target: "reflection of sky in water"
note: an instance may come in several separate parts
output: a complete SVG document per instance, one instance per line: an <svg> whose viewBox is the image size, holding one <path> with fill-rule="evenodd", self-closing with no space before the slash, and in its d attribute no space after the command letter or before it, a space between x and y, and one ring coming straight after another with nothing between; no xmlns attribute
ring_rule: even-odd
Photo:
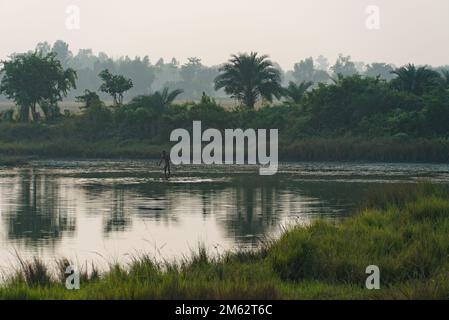
<svg viewBox="0 0 449 320"><path fill-rule="evenodd" d="M25 258L38 255L47 260L53 260L57 257L69 257L78 262L93 261L100 263L129 260L132 255L141 252L149 253L160 259L169 259L187 255L202 243L212 252L238 247L249 248L257 246L264 238L275 236L283 226L293 223L309 223L311 219L318 217L337 220L347 214L373 185L388 182L412 182L425 178L438 182L447 182L449 178L449 166L428 164L369 164L291 163L281 166L278 175L271 177L258 176L256 167L233 166L229 167L205 167L191 166L174 168L175 176L168 181L163 180L159 169L153 162L137 161L93 161L74 162L37 162L28 168L0 168L0 267L4 268L15 261L15 252Z"/></svg>

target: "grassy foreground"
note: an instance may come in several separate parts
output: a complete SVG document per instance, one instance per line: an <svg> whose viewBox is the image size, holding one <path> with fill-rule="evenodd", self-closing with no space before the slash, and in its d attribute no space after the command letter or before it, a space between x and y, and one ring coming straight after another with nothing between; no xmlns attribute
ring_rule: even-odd
<svg viewBox="0 0 449 320"><path fill-rule="evenodd" d="M188 260L167 264L156 264L148 255L137 258L128 266L111 265L110 272L100 274L95 271L81 275L81 290L68 291L62 284L63 278L57 275L50 275L45 265L37 260L33 262L21 262L21 269L0 288L0 298L9 299L239 299L449 299L449 193L447 188L426 184L397 187L373 194L363 210L338 225L320 221L306 227L297 227L285 232L280 239L254 252L239 252L229 253L217 258L208 257L206 250L201 249ZM365 290L366 270L367 265L377 265L380 269L381 290ZM62 260L57 263L62 271L66 265L67 261Z"/></svg>

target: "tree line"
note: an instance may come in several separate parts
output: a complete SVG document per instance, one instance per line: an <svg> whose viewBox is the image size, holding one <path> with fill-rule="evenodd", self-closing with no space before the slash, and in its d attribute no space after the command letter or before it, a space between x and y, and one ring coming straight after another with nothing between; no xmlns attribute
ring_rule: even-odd
<svg viewBox="0 0 449 320"><path fill-rule="evenodd" d="M212 83L218 72L218 67L209 67L202 64L201 59L194 57L188 58L186 63L182 64L175 58L165 62L162 58L152 64L148 56L134 58L126 56L115 59L102 52L96 54L90 49L80 49L75 55L70 49L68 44L62 40L58 40L52 45L46 42L39 43L34 50L27 52L29 54L36 52L44 56L50 53L54 53L64 69L71 68L77 72L78 82L77 88L72 88L66 99L73 100L85 90L96 91L102 85L98 75L101 71L106 69L115 74L120 74L132 80L134 85L128 92L129 97L153 92L166 87L173 89L179 88L183 90L183 100L200 99L202 92L212 95L220 95L214 91ZM108 94L98 93L102 99L107 99ZM14 53L10 56L13 58L22 54ZM0 100L5 100L5 96L0 96Z"/></svg>
<svg viewBox="0 0 449 320"><path fill-rule="evenodd" d="M168 86L148 94L137 95L128 102L124 102L124 94L134 88L136 82L123 75L104 69L97 74L100 84L97 92L87 89L75 99L83 104L82 114L61 113L57 104L77 85L78 72L71 68L65 68L55 52L35 52L14 56L10 59L2 62L0 91L19 106L18 112L11 111L3 112L1 118L3 122L29 122L46 124L45 128L40 131L72 128L74 135L84 139L117 138L151 139L156 142L164 142L173 128L190 127L193 120L202 120L205 126L222 129L231 127L250 128L278 128L284 141L294 141L307 137L363 136L392 137L403 139L422 137L431 138L448 138L449 102L449 71L443 69L438 71L426 66L407 65L389 70L389 77L380 73L371 75L351 74L348 69L355 68L344 56L334 67L336 73L329 81L316 83L302 78L300 82L290 81L287 86L283 85L281 72L267 56L254 52L233 55L227 62L218 68L218 73L211 84L214 90L221 90L239 102L240 107L229 110L224 108L204 91L198 102L173 103L184 92L182 88L172 89ZM111 96L113 105L104 102L98 92Z"/></svg>
<svg viewBox="0 0 449 320"><path fill-rule="evenodd" d="M28 53L37 52L43 55L54 52L64 69L71 68L78 73L77 88L70 91L67 96L67 100L73 100L84 92L84 90L97 91L101 84L98 74L103 70L107 69L114 74L120 74L132 80L134 85L126 94L125 100L141 94L148 94L160 90L166 87L172 90L180 88L184 92L179 98L185 101L190 100L199 100L203 93L213 97L226 97L224 90L214 90L214 80L218 75L220 66L205 66L199 57L189 57L186 63L181 63L175 58L166 61L162 58L152 63L148 56L142 57L130 57L126 56L114 59L103 52L96 54L90 49L81 49L76 53L71 51L68 44L60 39L53 44L43 42L39 43L34 50ZM358 74L363 76L378 77L388 81L396 76L390 72L397 68L393 65L386 63L372 63L368 64L358 61L353 61L350 56L340 55L332 65L324 55L316 58L309 57L295 63L292 70L283 70L277 63L273 64L280 72L282 83L285 87L291 82L298 84L305 82L313 82L315 87L319 83L329 83L340 74L347 76ZM99 92L101 99L111 99L106 93ZM0 101L7 98L0 95ZM11 57L18 56L15 52ZM437 70L446 68L440 66Z"/></svg>

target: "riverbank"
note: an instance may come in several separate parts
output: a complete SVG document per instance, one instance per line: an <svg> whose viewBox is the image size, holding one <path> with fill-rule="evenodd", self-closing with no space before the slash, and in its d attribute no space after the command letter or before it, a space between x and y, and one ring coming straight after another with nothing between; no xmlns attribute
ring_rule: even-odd
<svg viewBox="0 0 449 320"><path fill-rule="evenodd" d="M387 139L368 140L360 138L338 138L332 139L317 138L313 139L305 139L290 143L280 141L279 150L279 161L359 161L382 162L432 162L441 163L449 161L449 141L424 139L418 140L402 141ZM16 141L0 141L0 157L20 159L33 158L83 158L118 159L122 158L131 159L150 159L159 158L162 150L170 150L170 144L163 144L150 141L138 140L105 139L96 141L89 141L60 137L46 140L39 140L27 139Z"/></svg>
<svg viewBox="0 0 449 320"><path fill-rule="evenodd" d="M54 275L38 260L22 263L16 275L8 280L0 290L0 298L7 299L449 299L449 237L449 193L446 187L422 184L397 187L373 194L362 209L352 217L339 224L318 221L307 227L296 227L285 232L279 240L267 244L257 251L229 253L214 259L202 248L190 258L176 263L158 264L149 256L136 257L129 266L112 264L109 272L100 275L96 270L82 273L80 290L68 291L62 283L64 278L63 272ZM369 290L365 289L366 269L370 265L377 265L380 269L380 290ZM62 260L58 262L59 270L64 270L70 262Z"/></svg>

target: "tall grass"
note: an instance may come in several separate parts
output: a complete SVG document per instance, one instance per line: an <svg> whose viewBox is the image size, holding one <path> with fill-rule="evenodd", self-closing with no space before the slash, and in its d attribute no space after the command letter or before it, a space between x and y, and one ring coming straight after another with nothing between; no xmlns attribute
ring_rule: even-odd
<svg viewBox="0 0 449 320"><path fill-rule="evenodd" d="M335 138L311 138L292 141L280 141L279 153L281 158L298 161L360 161L395 162L449 162L449 142L446 140L417 139L402 141L391 138L378 138L374 139L358 138L337 137Z"/></svg>
<svg viewBox="0 0 449 320"><path fill-rule="evenodd" d="M16 275L16 281L20 282L23 281L30 287L43 287L48 286L51 282L51 277L49 273L46 265L38 258L34 258L31 262L23 260L19 257L18 259L20 264L20 268Z"/></svg>
<svg viewBox="0 0 449 320"><path fill-rule="evenodd" d="M91 158L150 158L159 157L162 149L169 149L169 137L172 127L167 127L165 131L156 136L141 132L136 128L136 136L127 136L119 133L117 128L106 128L100 127L97 132L90 133L89 128L80 127L77 119L68 118L56 123L40 123L36 124L0 122L0 155L17 156L62 157ZM331 138L317 137L293 138L290 131L279 129L279 160L312 161L418 161L445 162L449 161L449 141L445 139L399 139L392 137L379 137L375 138L338 136ZM216 127L239 127L240 124L231 122L227 125L220 120ZM184 123L172 123L173 128L191 126L191 121Z"/></svg>
<svg viewBox="0 0 449 320"><path fill-rule="evenodd" d="M62 139L48 140L50 141L6 142L0 142L0 154L2 158L11 159L21 159L33 157L34 158L39 157L46 158L50 157L55 158L131 158L137 159L150 158L159 158L161 150L169 150L169 146L165 145L155 145L150 142L140 141L127 141L107 140L96 142L89 142L80 140ZM13 163L12 161L7 163Z"/></svg>
<svg viewBox="0 0 449 320"><path fill-rule="evenodd" d="M298 226L286 231L278 240L263 246L260 250L229 252L219 257L209 255L206 249L201 247L190 258L168 263L157 262L147 255L136 256L128 266L112 264L108 272L83 277L80 290L69 291L63 286L64 276L49 276L47 268L37 259L30 265L23 264L16 277L19 281L9 281L0 288L0 298L57 299L449 299L449 193L447 188L428 184L419 184L385 189L372 195L364 207L353 216L338 224L318 221L308 226ZM379 265L381 290L369 290L365 289L366 269L370 265ZM66 260L59 260L59 269L63 271L70 262Z"/></svg>
<svg viewBox="0 0 449 320"><path fill-rule="evenodd" d="M308 139L292 142L280 140L279 153L279 160L284 161L360 161L407 162L449 162L449 142L433 140L423 140L410 142L380 141L362 141L358 139L336 138L334 139ZM0 155L10 157L53 157L62 158L66 157L85 158L156 158L160 156L161 150L170 150L170 145L150 140L124 139L102 139L94 141L88 141L77 138L63 137L60 136L42 140L26 140L5 141L0 138Z"/></svg>

